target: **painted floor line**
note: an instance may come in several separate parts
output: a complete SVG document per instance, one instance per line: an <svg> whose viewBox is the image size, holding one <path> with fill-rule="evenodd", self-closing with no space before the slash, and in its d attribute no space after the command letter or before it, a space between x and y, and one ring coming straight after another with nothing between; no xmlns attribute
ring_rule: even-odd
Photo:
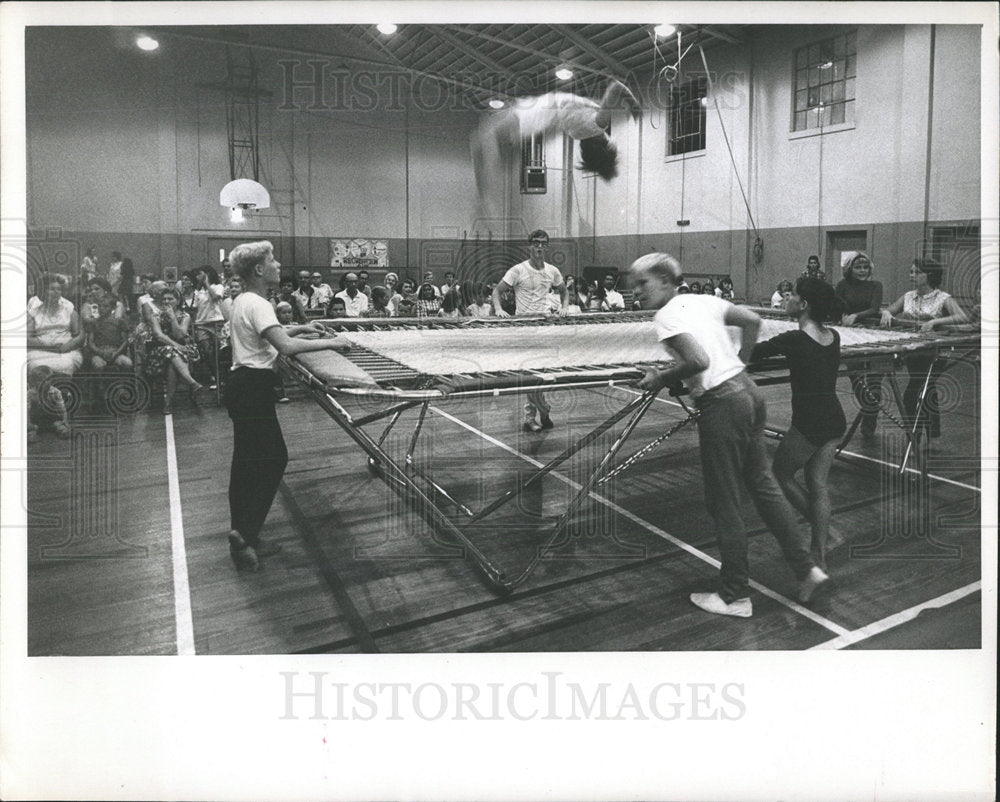
<svg viewBox="0 0 1000 802"><path fill-rule="evenodd" d="M594 492L590 492L589 496L618 514L626 518L716 569L720 568L719 561L707 554ZM821 616L786 597L752 580L750 584L752 588L836 634L842 636L849 634L849 630ZM481 438L538 468L544 464L520 452L471 425L436 407L429 407L434 413L468 430ZM582 486L557 471L551 471L550 475L578 490Z"/></svg>
<svg viewBox="0 0 1000 802"><path fill-rule="evenodd" d="M928 478L976 492L981 494L981 488L931 473L927 473ZM840 454L878 464L887 467L898 468L898 466L886 461L855 452L844 450ZM613 388L636 396L641 395L638 391L616 385ZM657 397L656 400L676 407L682 407L680 403ZM906 467L906 472L912 475L920 476L920 471L913 468Z"/></svg>
<svg viewBox="0 0 1000 802"><path fill-rule="evenodd" d="M191 656L196 654L193 632L193 623L184 534L175 442L171 415L165 415L168 488L169 494L173 578L177 652L178 656Z"/></svg>
<svg viewBox="0 0 1000 802"><path fill-rule="evenodd" d="M880 634L913 620L921 613L926 610L942 608L959 600L981 589L981 582L977 581L968 585L884 618L859 629L849 632L831 640L811 647L811 650L831 650L842 649Z"/></svg>

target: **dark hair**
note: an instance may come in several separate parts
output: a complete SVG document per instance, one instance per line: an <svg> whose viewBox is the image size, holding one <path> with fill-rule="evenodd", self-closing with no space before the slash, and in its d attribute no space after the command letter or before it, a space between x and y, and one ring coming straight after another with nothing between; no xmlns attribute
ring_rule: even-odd
<svg viewBox="0 0 1000 802"><path fill-rule="evenodd" d="M112 251L112 257L116 257L120 259L122 255L120 251Z"/></svg>
<svg viewBox="0 0 1000 802"><path fill-rule="evenodd" d="M535 239L540 239L544 238L548 243L550 239L548 233L543 230L539 229L531 232L528 237L528 243Z"/></svg>
<svg viewBox="0 0 1000 802"><path fill-rule="evenodd" d="M817 323L834 322L840 320L846 309L844 302L836 296L834 289L826 282L820 279L811 277L800 277L795 284L795 293L801 298L808 303L807 315Z"/></svg>
<svg viewBox="0 0 1000 802"><path fill-rule="evenodd" d="M87 287L100 286L106 293L111 294L112 290L110 283L106 280L100 277L94 277L87 282Z"/></svg>
<svg viewBox="0 0 1000 802"><path fill-rule="evenodd" d="M944 265L931 258L918 258L914 258L913 265L918 271L926 274L927 278L927 283L933 288L939 288L942 282L944 271Z"/></svg>
<svg viewBox="0 0 1000 802"><path fill-rule="evenodd" d="M814 254L808 257L807 262L807 263L812 260L816 260L817 263L820 263L819 256Z"/></svg>
<svg viewBox="0 0 1000 802"><path fill-rule="evenodd" d="M442 308L446 313L450 313L461 308L460 307L461 302L460 300L459 293L453 289L445 293L443 297Z"/></svg>
<svg viewBox="0 0 1000 802"><path fill-rule="evenodd" d="M425 300L430 300L437 298L437 294L434 290L434 285L428 282L423 282L420 286L417 292L417 300L424 300L422 297L425 289L430 289L431 293L431 298Z"/></svg>
<svg viewBox="0 0 1000 802"><path fill-rule="evenodd" d="M697 281L693 281L689 283L689 288L690 292L695 293L701 293L702 287L701 283Z"/></svg>
<svg viewBox="0 0 1000 802"><path fill-rule="evenodd" d="M733 282L730 276L725 277L721 278L718 285L721 289L725 284L729 289L733 289Z"/></svg>
<svg viewBox="0 0 1000 802"><path fill-rule="evenodd" d="M604 135L580 140L580 148L581 160L577 167L582 170L595 173L600 176L603 180L608 181L618 175L618 154L616 146Z"/></svg>
<svg viewBox="0 0 1000 802"><path fill-rule="evenodd" d="M279 282L279 286L289 283L296 285L296 279L293 275L285 274L281 276Z"/></svg>
<svg viewBox="0 0 1000 802"><path fill-rule="evenodd" d="M377 299L384 303L387 303L389 299L389 292L387 288L383 286L374 286L372 289L371 298L373 301Z"/></svg>
<svg viewBox="0 0 1000 802"><path fill-rule="evenodd" d="M209 284L219 284L219 277L215 268L210 265L201 265L195 273L205 272L209 281Z"/></svg>

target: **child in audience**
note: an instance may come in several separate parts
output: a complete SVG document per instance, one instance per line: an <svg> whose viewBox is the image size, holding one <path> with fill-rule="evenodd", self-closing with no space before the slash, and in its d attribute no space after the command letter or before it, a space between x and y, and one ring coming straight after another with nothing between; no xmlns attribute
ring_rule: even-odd
<svg viewBox="0 0 1000 802"><path fill-rule="evenodd" d="M36 443L38 432L44 428L50 428L62 439L68 438L71 434L67 409L61 391L51 382L54 374L48 365L38 365L28 370L28 383L27 394L28 410L27 443Z"/></svg>

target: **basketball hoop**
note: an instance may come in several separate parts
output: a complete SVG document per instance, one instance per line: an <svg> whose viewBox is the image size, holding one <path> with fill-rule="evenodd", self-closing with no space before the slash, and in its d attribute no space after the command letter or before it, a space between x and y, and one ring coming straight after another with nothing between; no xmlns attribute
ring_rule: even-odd
<svg viewBox="0 0 1000 802"><path fill-rule="evenodd" d="M232 181L225 185L220 192L220 204L231 209L231 222L242 222L246 212L256 209L265 209L270 207L270 199L268 191L259 183L250 179L241 178Z"/></svg>

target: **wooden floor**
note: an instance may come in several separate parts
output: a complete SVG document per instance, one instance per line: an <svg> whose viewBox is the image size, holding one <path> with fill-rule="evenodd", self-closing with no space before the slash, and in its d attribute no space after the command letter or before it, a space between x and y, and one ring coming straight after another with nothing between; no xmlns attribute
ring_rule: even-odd
<svg viewBox="0 0 1000 802"><path fill-rule="evenodd" d="M364 455L315 403L300 392L278 410L292 459L267 523L266 536L284 547L258 574L237 574L226 545L231 425L222 408L190 409L178 401L171 419L151 411L122 416L77 414L74 439L62 442L47 434L31 448L29 464L29 655L274 654L325 652L481 652L494 651L904 649L979 648L981 635L978 372L970 365L951 369L943 436L931 445L928 488L879 467L900 448L887 423L875 442L854 441L847 450L866 458L838 459L831 473L835 525L847 541L830 556L831 581L807 607L794 603L795 580L748 501L754 616L747 620L708 615L689 604L689 592L713 589L718 554L705 501L694 426L686 428L596 493L574 520L567 536L513 595L498 598L453 545L439 536L365 465ZM557 429L534 435L519 431L519 402L514 398L443 404L429 414L417 461L473 509L507 489L537 461L546 461L632 397L625 387L550 394ZM590 448L520 499L515 509L476 529L473 541L509 574L516 574L534 555L540 529L549 524L598 455ZM642 420L624 453L632 453L685 415L665 395ZM775 428L787 427L789 388L765 387ZM848 415L856 408L845 379L839 388ZM406 448L402 435L390 440L392 451Z"/></svg>

